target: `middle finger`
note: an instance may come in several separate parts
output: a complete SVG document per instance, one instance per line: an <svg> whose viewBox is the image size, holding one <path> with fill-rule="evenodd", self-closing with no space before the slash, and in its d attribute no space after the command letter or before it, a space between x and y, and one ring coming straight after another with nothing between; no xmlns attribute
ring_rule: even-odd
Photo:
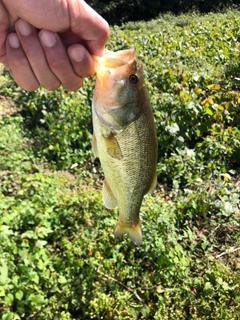
<svg viewBox="0 0 240 320"><path fill-rule="evenodd" d="M22 47L34 73L39 82L41 86L49 90L53 90L57 89L60 85L60 81L54 73L50 68L43 49L38 37L37 30L31 25L25 21L20 18L15 24L15 28Z"/></svg>
<svg viewBox="0 0 240 320"><path fill-rule="evenodd" d="M61 82L64 87L68 90L72 90L72 91L76 90L82 86L83 81L82 77L78 76L75 72L72 65L66 50L58 34L52 32L44 29L39 32L39 37L43 45L47 60L49 65L51 69Z"/></svg>

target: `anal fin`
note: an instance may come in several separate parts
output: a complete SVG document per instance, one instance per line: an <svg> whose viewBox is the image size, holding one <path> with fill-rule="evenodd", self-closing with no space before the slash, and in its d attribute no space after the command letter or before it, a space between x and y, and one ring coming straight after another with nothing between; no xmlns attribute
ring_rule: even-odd
<svg viewBox="0 0 240 320"><path fill-rule="evenodd" d="M156 187L157 183L157 173L156 171L150 187L148 193L152 194L154 191Z"/></svg>
<svg viewBox="0 0 240 320"><path fill-rule="evenodd" d="M111 209L115 208L118 204L117 200L113 194L113 193L109 185L109 184L105 178L103 185L102 194L102 196L104 205L109 209Z"/></svg>

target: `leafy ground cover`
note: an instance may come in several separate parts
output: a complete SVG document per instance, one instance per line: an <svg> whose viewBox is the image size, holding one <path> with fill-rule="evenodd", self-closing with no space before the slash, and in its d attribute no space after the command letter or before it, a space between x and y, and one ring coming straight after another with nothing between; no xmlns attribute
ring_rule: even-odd
<svg viewBox="0 0 240 320"><path fill-rule="evenodd" d="M240 13L235 10L220 14L171 16L166 14L153 21L129 23L120 27L112 27L112 34L107 48L118 50L135 44L140 60L145 64L145 73L155 117L159 144L158 185L153 195L145 197L141 211L143 226L144 243L140 248L133 245L126 236L123 241L114 239L113 232L117 217L117 210L108 210L103 207L101 197L102 172L91 151L91 134L92 130L90 107L94 86L94 78L87 79L83 88L74 94L60 89L50 94L40 88L37 92L28 93L17 88L6 72L2 72L0 80L0 244L0 314L2 320L25 319L132 319L239 319L240 309L240 261L239 212L240 116L239 110L240 98L240 40L239 36Z"/></svg>

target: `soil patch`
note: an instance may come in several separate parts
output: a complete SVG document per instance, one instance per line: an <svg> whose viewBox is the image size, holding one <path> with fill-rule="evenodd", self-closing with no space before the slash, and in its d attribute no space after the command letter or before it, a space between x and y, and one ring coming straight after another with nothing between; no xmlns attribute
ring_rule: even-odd
<svg viewBox="0 0 240 320"><path fill-rule="evenodd" d="M1 96L0 94L0 117L6 116L7 115L11 115L19 112L20 110L20 109L16 107L14 101L9 97Z"/></svg>

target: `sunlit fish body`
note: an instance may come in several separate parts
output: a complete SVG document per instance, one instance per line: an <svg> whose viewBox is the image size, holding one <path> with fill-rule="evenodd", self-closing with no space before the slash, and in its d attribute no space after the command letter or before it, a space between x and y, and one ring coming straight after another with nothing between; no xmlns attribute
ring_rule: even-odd
<svg viewBox="0 0 240 320"><path fill-rule="evenodd" d="M115 238L127 232L133 242L139 246L142 242L142 235L139 214L143 198L145 194L154 190L156 184L157 142L154 120L147 89L144 82L142 67L136 59L135 48L114 52L106 50L104 57L94 57L96 76L96 87L92 105L93 123L94 132L93 137L93 149L95 156L99 157L105 176L102 194L103 194L103 201L106 207L111 209L117 206L119 207L119 216L115 231Z"/></svg>

